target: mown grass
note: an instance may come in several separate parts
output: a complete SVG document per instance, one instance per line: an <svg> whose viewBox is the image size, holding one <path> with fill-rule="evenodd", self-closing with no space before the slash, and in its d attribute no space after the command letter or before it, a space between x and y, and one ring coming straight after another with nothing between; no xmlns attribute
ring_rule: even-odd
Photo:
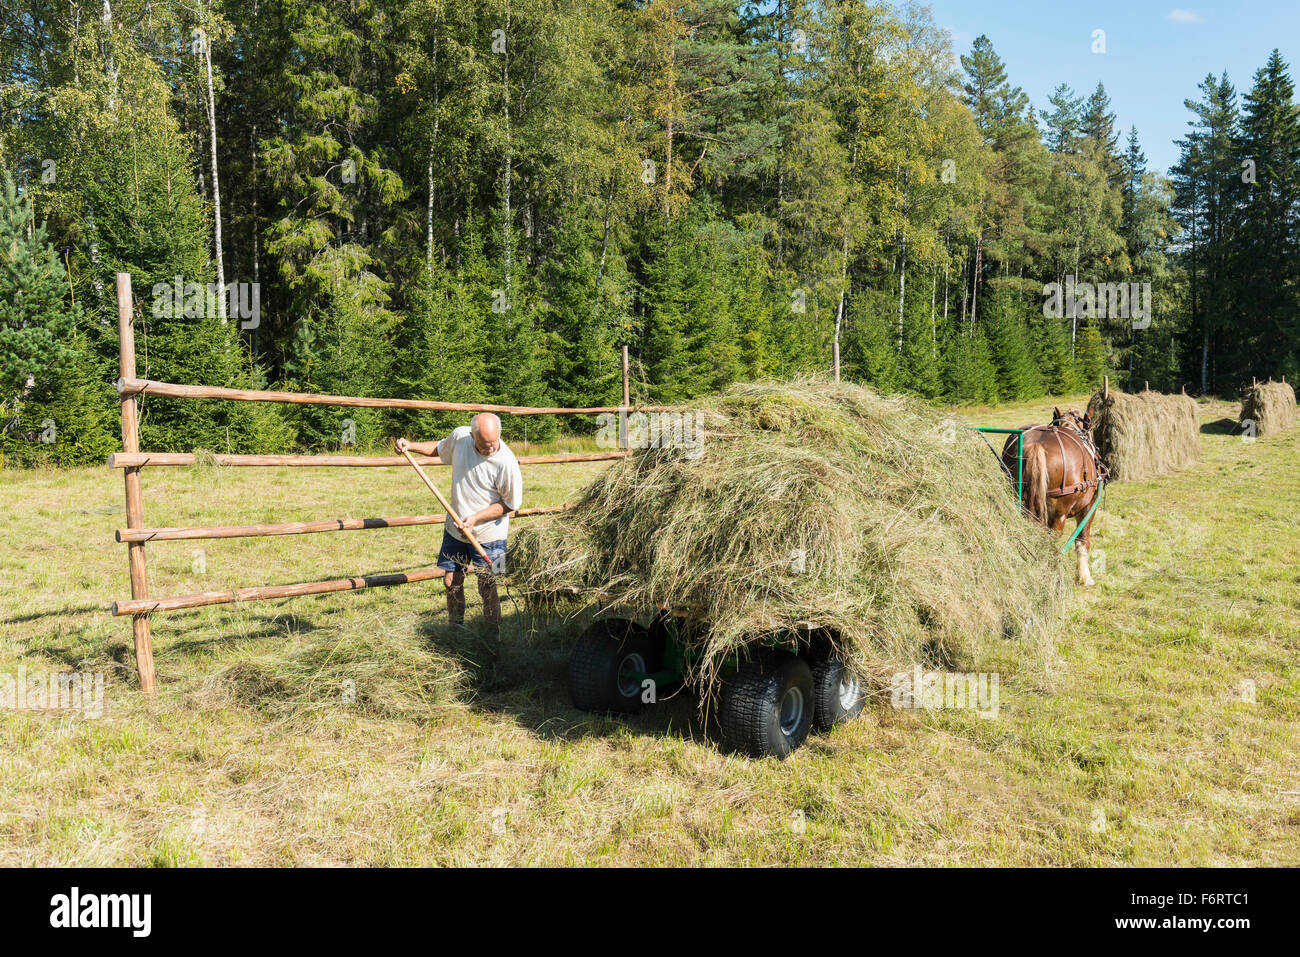
<svg viewBox="0 0 1300 957"><path fill-rule="evenodd" d="M1203 463L1178 475L1110 488L1094 539L1096 588L1078 596L1069 625L1057 635L1049 682L1004 677L996 719L955 711L900 711L873 700L864 719L812 740L787 762L752 761L721 754L684 694L630 721L584 715L569 707L564 672L572 622L534 631L510 613L497 650L475 631L448 628L439 584L176 612L153 620L160 689L151 701L135 691L129 622L106 614L110 600L128 596L125 549L111 535L124 522L121 474L103 469L0 473L9 528L0 549L0 674L75 669L105 673L106 714L97 720L66 712L0 711L0 864L270 865L275 864L1288 864L1300 861L1300 571L1294 563L1300 502L1300 429L1249 444L1227 430L1234 406L1203 403ZM144 474L148 524L214 524L436 512L426 490L405 470L156 469ZM149 546L153 595L399 570L431 564L441 530L431 527ZM603 465L530 469L528 504L563 502ZM968 421L999 426L1044 420L1053 402L957 412Z"/></svg>

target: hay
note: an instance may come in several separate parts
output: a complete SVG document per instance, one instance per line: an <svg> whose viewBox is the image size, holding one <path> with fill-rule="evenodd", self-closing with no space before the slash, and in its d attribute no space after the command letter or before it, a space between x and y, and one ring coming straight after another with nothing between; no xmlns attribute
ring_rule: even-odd
<svg viewBox="0 0 1300 957"><path fill-rule="evenodd" d="M466 674L458 661L433 651L424 643L387 632L380 625L373 633L348 635L338 639L311 639L276 648L269 653L246 652L231 664L206 677L195 692L196 702L206 707L235 705L253 708L281 718L300 718L333 714L427 721L442 709L455 706L466 685Z"/></svg>
<svg viewBox="0 0 1300 957"><path fill-rule="evenodd" d="M1294 424L1296 416L1296 398L1294 388L1288 383L1270 381L1266 383L1256 383L1245 391L1241 413L1241 422L1254 421L1255 435L1260 437L1289 429Z"/></svg>
<svg viewBox="0 0 1300 957"><path fill-rule="evenodd" d="M551 610L573 589L582 601L609 608L671 608L708 623L689 677L711 685L720 664L735 653L806 628L822 630L864 677L879 679L923 661L957 662L987 636L1026 635L1034 652L1041 651L1064 608L1067 578L1063 562L1047 531L1024 519L999 463L977 436L919 402L846 384L801 381L738 385L694 404L705 437L698 448L649 448L616 463L584 491L577 507L522 529L511 542L511 575L533 606Z"/></svg>
<svg viewBox="0 0 1300 957"><path fill-rule="evenodd" d="M1139 481L1181 469L1197 463L1200 457L1198 412L1195 401L1184 394L1170 395L1147 391L1137 394L1128 394L1111 388L1107 393L1098 392L1092 396L1089 406L1093 416L1093 430L1098 451L1110 471L1110 481Z"/></svg>

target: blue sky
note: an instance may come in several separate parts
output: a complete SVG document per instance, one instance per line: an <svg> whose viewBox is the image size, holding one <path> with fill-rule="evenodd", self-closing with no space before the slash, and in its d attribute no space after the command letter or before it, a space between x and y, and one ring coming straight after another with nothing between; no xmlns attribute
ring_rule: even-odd
<svg viewBox="0 0 1300 957"><path fill-rule="evenodd" d="M1023 88L1040 111L1057 84L1067 82L1077 93L1090 94L1099 80L1104 83L1124 135L1135 124L1151 171L1165 172L1178 158L1174 141L1185 134L1190 114L1182 104L1186 98L1199 98L1198 83L1208 74L1226 72L1241 95L1252 87L1254 74L1276 46L1289 66L1292 79L1300 82L1300 0L1257 0L1207 3L1190 0L1162 3L1140 0L1059 4L1056 0L1036 3L1007 0L929 0L937 24L952 32L954 53L967 54L974 39L984 32L1006 64L1010 82ZM1105 30L1106 53L1091 53L1093 30Z"/></svg>

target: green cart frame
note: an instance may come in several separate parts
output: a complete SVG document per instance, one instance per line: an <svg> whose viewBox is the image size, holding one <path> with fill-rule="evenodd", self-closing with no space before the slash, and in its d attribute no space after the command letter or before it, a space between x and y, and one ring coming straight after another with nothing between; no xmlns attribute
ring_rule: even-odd
<svg viewBox="0 0 1300 957"><path fill-rule="evenodd" d="M1018 435L1017 452L1017 500L1023 504L1024 458L1024 428L976 427L970 427L974 431L978 431L982 433L1003 434L1014 434ZM999 462L1002 456L999 454Z"/></svg>

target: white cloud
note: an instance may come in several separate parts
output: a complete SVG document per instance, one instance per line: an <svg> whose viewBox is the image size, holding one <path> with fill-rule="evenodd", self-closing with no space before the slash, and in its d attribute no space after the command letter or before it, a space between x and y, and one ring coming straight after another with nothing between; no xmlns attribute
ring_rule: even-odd
<svg viewBox="0 0 1300 957"><path fill-rule="evenodd" d="M1174 9L1168 14L1167 19L1176 23L1205 23L1204 17L1193 11L1181 9Z"/></svg>

